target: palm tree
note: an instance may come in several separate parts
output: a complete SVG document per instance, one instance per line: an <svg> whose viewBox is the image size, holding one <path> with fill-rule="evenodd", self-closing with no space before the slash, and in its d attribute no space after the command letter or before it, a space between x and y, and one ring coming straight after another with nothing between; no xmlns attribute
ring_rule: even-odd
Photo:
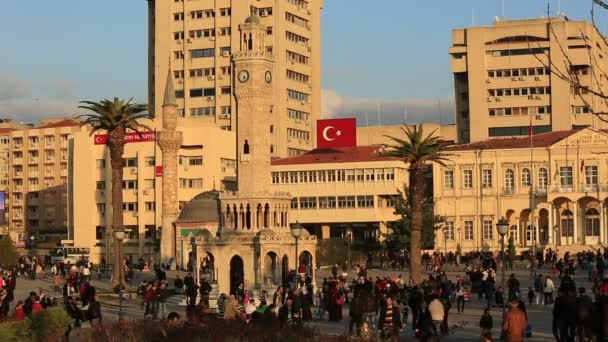
<svg viewBox="0 0 608 342"><path fill-rule="evenodd" d="M410 267L410 278L414 284L420 284L422 279L421 260L421 243L423 219L423 204L426 199L425 191L426 185L425 170L430 163L434 162L440 165L445 165L444 163L449 155L445 151L451 144L443 141L432 132L425 136L423 133L422 125L411 127L405 126L401 128L405 136L401 138L386 136L394 142L394 145L386 144L383 145L386 150L381 154L384 156L399 158L409 165L409 183L408 200L411 205Z"/></svg>
<svg viewBox="0 0 608 342"><path fill-rule="evenodd" d="M132 103L132 99L126 100L115 97L113 100L105 99L99 102L87 101L81 101L79 107L93 112L77 117L82 119L81 126L87 125L91 128L90 135L100 131L106 131L108 136L107 143L110 152L112 195L112 206L113 214L112 231L123 228L123 195L122 191L123 169L123 160L125 137L128 130L140 133L140 129L150 129L138 121L152 117L148 112L148 105ZM120 284L126 287L119 248L119 242L115 241L113 245L114 258L113 256L113 283L115 287Z"/></svg>

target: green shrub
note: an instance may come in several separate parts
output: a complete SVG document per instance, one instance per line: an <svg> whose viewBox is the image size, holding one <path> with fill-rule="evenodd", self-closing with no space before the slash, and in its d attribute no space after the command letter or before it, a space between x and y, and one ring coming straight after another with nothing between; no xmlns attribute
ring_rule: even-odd
<svg viewBox="0 0 608 342"><path fill-rule="evenodd" d="M7 322L0 324L0 341L7 342L28 342L33 341L31 334L30 323L29 319L24 321L13 321Z"/></svg>
<svg viewBox="0 0 608 342"><path fill-rule="evenodd" d="M15 246L10 238L0 239L0 264L7 265L12 265L16 264L18 260L19 254Z"/></svg>
<svg viewBox="0 0 608 342"><path fill-rule="evenodd" d="M63 335L71 322L70 318L64 309L60 307L55 307L51 308L48 308L33 315L30 321L32 335L39 341L47 341L45 340L56 338Z"/></svg>

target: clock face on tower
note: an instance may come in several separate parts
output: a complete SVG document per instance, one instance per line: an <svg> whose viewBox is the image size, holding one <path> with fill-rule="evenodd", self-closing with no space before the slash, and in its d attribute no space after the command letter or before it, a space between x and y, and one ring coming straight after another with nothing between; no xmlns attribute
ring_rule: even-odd
<svg viewBox="0 0 608 342"><path fill-rule="evenodd" d="M249 72L245 70L243 70L239 72L238 77L239 81L243 83L248 81L249 77Z"/></svg>
<svg viewBox="0 0 608 342"><path fill-rule="evenodd" d="M271 83L272 79L272 75L270 71L266 71L265 76L265 80L267 83Z"/></svg>

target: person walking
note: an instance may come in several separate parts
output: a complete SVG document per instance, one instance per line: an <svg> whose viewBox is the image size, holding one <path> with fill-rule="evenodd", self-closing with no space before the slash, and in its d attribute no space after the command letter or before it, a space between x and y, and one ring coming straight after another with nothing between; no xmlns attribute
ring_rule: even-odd
<svg viewBox="0 0 608 342"><path fill-rule="evenodd" d="M491 336L493 327L493 318L490 313L490 308L485 308L484 311L483 315L481 317L479 324L481 331L481 335L484 339L487 335Z"/></svg>
<svg viewBox="0 0 608 342"><path fill-rule="evenodd" d="M505 320L503 326L503 330L506 333L508 342L522 342L524 339L525 330L527 325L527 321L525 313L519 308L520 302L517 298L513 297L510 302L510 308L506 315Z"/></svg>
<svg viewBox="0 0 608 342"><path fill-rule="evenodd" d="M160 287L158 291L158 305L160 313L162 319L166 318L167 311L166 307L168 298L169 298L169 290L165 282L161 282Z"/></svg>
<svg viewBox="0 0 608 342"><path fill-rule="evenodd" d="M231 320L236 319L238 315L238 312L239 304L234 294L230 294L228 301L225 303L224 308L224 319Z"/></svg>
<svg viewBox="0 0 608 342"><path fill-rule="evenodd" d="M429 312L430 312L433 325L433 329L435 338L435 341L439 341L441 336L441 324L444 318L444 314L445 314L443 305L439 299L439 298L436 294L431 298L433 298L428 307Z"/></svg>
<svg viewBox="0 0 608 342"><path fill-rule="evenodd" d="M544 304L547 305L553 304L553 294L555 290L555 286L552 280L551 276L547 276L545 280L544 289L543 288L544 300Z"/></svg>
<svg viewBox="0 0 608 342"><path fill-rule="evenodd" d="M534 288L536 303L536 305L539 305L543 303L544 292L543 283L543 279L541 274L539 274L535 279L534 284Z"/></svg>
<svg viewBox="0 0 608 342"><path fill-rule="evenodd" d="M456 291L457 313L458 312L459 314L464 312L464 308L465 298L464 299L465 291L464 287L461 283L461 285L457 285L458 287Z"/></svg>

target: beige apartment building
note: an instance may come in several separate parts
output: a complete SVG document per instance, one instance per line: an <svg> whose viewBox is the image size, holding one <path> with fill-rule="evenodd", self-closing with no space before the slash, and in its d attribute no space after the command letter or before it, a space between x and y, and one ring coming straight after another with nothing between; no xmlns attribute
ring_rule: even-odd
<svg viewBox="0 0 608 342"><path fill-rule="evenodd" d="M96 137L84 130L74 134L70 140L69 181L68 201L66 207L69 213L69 238L75 246L91 248L91 259L97 263L106 252L105 246L112 222L111 189L111 172L109 154L106 146L102 144L95 144ZM144 134L144 141L126 143L124 157L125 164L123 180L123 214L126 233L124 254L136 260L140 255L147 260L158 255L157 241L160 237L162 210L161 204L162 192L162 172L161 151L156 142L155 131ZM178 153L178 197L180 210L189 201L199 193L213 189L220 190L234 190L236 178L235 149L235 133L223 130L215 126L203 127L183 127L179 129L183 134L183 142ZM153 129L160 130L155 121L147 124Z"/></svg>
<svg viewBox="0 0 608 342"><path fill-rule="evenodd" d="M320 12L323 5L323 0L267 0L245 1L215 0L183 1L185 0L161 1L149 0L149 102L157 116L161 116L165 79L170 63L173 74L180 117L177 126L211 126L229 130L236 129L235 115L236 101L233 90L235 83L234 67L231 58L233 51L238 51L241 41L239 26L252 14L259 17L262 25L266 27L265 50L275 56L272 75L274 84L271 127L276 131L273 137L273 157L283 157L299 155L315 147L315 133L314 124L319 117L321 109L321 49Z"/></svg>
<svg viewBox="0 0 608 342"><path fill-rule="evenodd" d="M511 237L519 250L528 249L533 245L576 251L594 246L605 245L608 241L607 205L608 193L608 131L586 128L581 130L562 131L539 134L534 137L534 149L530 148L530 137L495 138L455 147L451 152L450 160L445 167L437 165L433 166L435 214L445 217L446 234L438 232L435 248L442 251L446 245L448 250L455 251L459 243L463 251L479 250L498 251L500 239L496 229L497 220L503 217L509 221L510 228L507 238Z"/></svg>
<svg viewBox="0 0 608 342"><path fill-rule="evenodd" d="M381 233L387 233L386 223L400 219L394 213L394 197L398 195L398 189L402 189L407 180L406 165L401 161L380 155L382 148L377 146L360 146L352 148L338 148L330 150L314 150L301 156L272 161L272 190L288 193L292 196L290 223L299 222L319 238L342 237L351 232L354 239L375 237L379 238Z"/></svg>
<svg viewBox="0 0 608 342"><path fill-rule="evenodd" d="M608 109L604 100L594 96L593 92L607 93L608 85L600 80L606 76L607 67L604 60L608 55L608 45L605 39L591 23L583 21L571 21L564 17L521 20L497 20L492 27L474 27L452 30L452 45L449 49L454 77L458 142L465 143L480 141L492 137L526 135L532 122L534 134L591 127L606 128L606 124L590 113L592 108L596 113ZM559 74L578 80L580 85L588 87L591 91L571 86L570 82L560 78Z"/></svg>
<svg viewBox="0 0 608 342"><path fill-rule="evenodd" d="M9 145L8 196L9 200L8 209L8 223L9 235L18 247L32 246L31 236L35 237L33 244L38 247L51 246L65 237L67 230L67 212L68 148L68 140L73 133L80 130L79 123L71 119L50 119L41 121L39 126L11 131Z"/></svg>

